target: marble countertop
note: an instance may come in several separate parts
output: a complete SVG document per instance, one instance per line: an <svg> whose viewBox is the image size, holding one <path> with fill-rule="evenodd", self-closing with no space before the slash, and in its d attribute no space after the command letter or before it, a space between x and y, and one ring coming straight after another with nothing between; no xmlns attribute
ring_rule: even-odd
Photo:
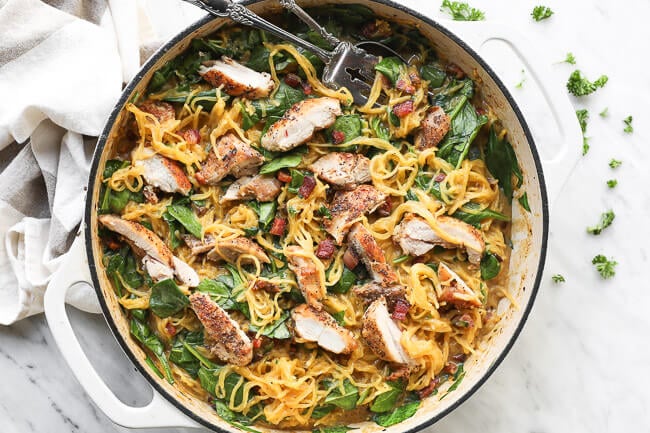
<svg viewBox="0 0 650 433"><path fill-rule="evenodd" d="M629 0L624 3L604 0L545 1L556 13L551 19L537 24L529 18L536 1L472 0L471 4L484 10L488 20L496 20L518 28L560 62L570 50L577 57L577 67L593 80L602 73L610 76L606 87L589 97L572 100L576 108L589 108L591 115L588 131L591 149L577 164L557 202L552 217L551 237L544 281L526 326L507 358L482 388L463 405L428 430L439 432L548 432L552 431L593 432L647 431L650 427L650 373L650 348L647 343L650 318L644 307L650 303L648 279L641 276L648 263L650 232L647 213L650 208L650 171L645 164L650 160L649 104L648 55L650 4L647 0ZM124 432L131 431L114 425L90 402L56 349L42 314L0 330L0 369L4 381L0 389L0 429L3 433L52 432ZM101 317L70 310L73 324L90 358L115 393L128 404L142 405L149 401L152 390L124 356ZM602 281L590 262L597 253L613 257L619 263L614 278ZM596 223L601 212L612 208L616 213L614 224L599 236L587 235L585 228ZM499 71L511 88L521 79L521 68L509 66L509 71ZM405 4L437 13L438 1L404 0ZM634 115L634 133L624 134L623 117ZM553 284L550 276L559 272L566 277L565 284ZM612 157L623 161L622 166L613 171L607 164ZM564 64L555 64L568 77L575 67ZM606 181L615 177L618 187L609 190ZM597 115L607 106L609 115L605 119ZM526 80L523 87L536 85L532 80Z"/></svg>

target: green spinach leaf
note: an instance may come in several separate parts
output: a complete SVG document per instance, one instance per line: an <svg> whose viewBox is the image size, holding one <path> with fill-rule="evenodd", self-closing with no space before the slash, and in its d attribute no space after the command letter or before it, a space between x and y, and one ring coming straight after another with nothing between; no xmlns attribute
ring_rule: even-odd
<svg viewBox="0 0 650 433"><path fill-rule="evenodd" d="M352 384L347 378L343 383L343 390L341 390L339 384L334 384L330 387L331 391L325 399L325 404L331 404L345 410L351 410L355 408L359 395L357 387Z"/></svg>
<svg viewBox="0 0 650 433"><path fill-rule="evenodd" d="M377 396L370 407L371 412L380 413L387 412L393 409L395 406L399 397L403 394L405 387L403 381L389 381L388 383L391 387L391 389Z"/></svg>
<svg viewBox="0 0 650 433"><path fill-rule="evenodd" d="M425 64L420 69L420 74L423 79L429 81L429 88L437 88L442 86L447 76L445 71L441 69L436 65L432 64Z"/></svg>
<svg viewBox="0 0 650 433"><path fill-rule="evenodd" d="M517 180L513 187L519 188L524 180L512 145L505 139L499 141L493 126L490 130L486 149L485 160L487 167L491 174L499 181L499 185L503 190L505 195L508 200L512 200L513 186L512 177L515 176Z"/></svg>
<svg viewBox="0 0 650 433"><path fill-rule="evenodd" d="M277 339L287 339L291 338L291 334L287 326L287 322L290 316L289 312L285 311L278 320L268 325L263 328L261 334L270 338ZM261 329L252 324L249 327L249 331L257 333Z"/></svg>
<svg viewBox="0 0 650 433"><path fill-rule="evenodd" d="M344 266L341 277L335 285L328 288L330 293L336 293L343 294L348 292L352 286L356 283L357 277L355 273Z"/></svg>
<svg viewBox="0 0 650 433"><path fill-rule="evenodd" d="M485 281L489 280L496 277L499 274L501 266L500 262L497 257L497 256L489 252L483 256L483 257L480 263L480 268L481 278Z"/></svg>
<svg viewBox="0 0 650 433"><path fill-rule="evenodd" d="M273 160L263 165L260 169L260 174L267 174L274 173L281 169L286 168L292 168L297 166L301 163L302 159L302 153L295 152L281 157Z"/></svg>
<svg viewBox="0 0 650 433"><path fill-rule="evenodd" d="M468 202L452 215L452 216L476 227L480 228L480 224L484 219L490 218L501 221L509 221L509 217L488 208L483 208L480 204L472 202Z"/></svg>
<svg viewBox="0 0 650 433"><path fill-rule="evenodd" d="M420 405L420 401L412 401L394 409L393 411L374 415L372 420L382 427L388 427L399 423L413 416L417 411Z"/></svg>
<svg viewBox="0 0 650 433"><path fill-rule="evenodd" d="M329 132L330 138L332 137L332 133L335 131L342 133L344 137L342 143L348 142L360 136L362 127L360 116L353 114L349 115L344 115L337 117L336 121Z"/></svg>
<svg viewBox="0 0 650 433"><path fill-rule="evenodd" d="M388 78L391 82L394 87L402 71L405 66L403 62L399 58L395 57L384 57L380 62L375 65L375 70L380 72Z"/></svg>
<svg viewBox="0 0 650 433"><path fill-rule="evenodd" d="M173 279L166 279L154 284L151 291L150 304L149 306L151 311L159 317L164 318L168 317L182 310L189 305L189 300L186 295L182 293Z"/></svg>
<svg viewBox="0 0 650 433"><path fill-rule="evenodd" d="M151 330L146 324L132 317L130 324L130 331L133 336L156 356L163 367L167 381L171 384L175 382L167 359L164 353L164 346L162 342Z"/></svg>
<svg viewBox="0 0 650 433"><path fill-rule="evenodd" d="M458 168L467 155L471 144L475 138L482 126L487 123L487 116L477 114L476 110L466 98L450 115L451 119L451 123L450 130L441 143L437 155L452 164Z"/></svg>
<svg viewBox="0 0 650 433"><path fill-rule="evenodd" d="M177 204L172 204L167 207L167 212L181 224L191 234L200 239L202 238L202 226L198 219L190 207Z"/></svg>

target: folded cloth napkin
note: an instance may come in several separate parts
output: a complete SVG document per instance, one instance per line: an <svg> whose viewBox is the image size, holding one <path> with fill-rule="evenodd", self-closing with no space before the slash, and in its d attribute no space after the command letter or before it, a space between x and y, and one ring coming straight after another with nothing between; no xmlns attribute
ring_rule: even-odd
<svg viewBox="0 0 650 433"><path fill-rule="evenodd" d="M41 312L45 288L55 272L66 272L59 268L63 255L68 249L82 219L84 191L95 140L126 82L138 71L141 62L163 42L203 14L199 9L176 0L0 0L0 93L3 99L0 112L0 324L8 325L22 318ZM86 311L100 312L94 292L87 287L77 286L71 297L73 305Z"/></svg>

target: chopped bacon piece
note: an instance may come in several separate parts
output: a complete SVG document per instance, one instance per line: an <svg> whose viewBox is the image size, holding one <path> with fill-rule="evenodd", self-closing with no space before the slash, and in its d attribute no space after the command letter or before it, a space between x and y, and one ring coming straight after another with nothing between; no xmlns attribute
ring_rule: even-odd
<svg viewBox="0 0 650 433"><path fill-rule="evenodd" d="M122 245L117 241L114 238L110 237L112 238L108 238L106 241L108 248L114 251L118 250L120 249Z"/></svg>
<svg viewBox="0 0 650 433"><path fill-rule="evenodd" d="M348 248L344 254L343 256L343 260L344 264L349 270L355 269L359 262L359 258L354 252L352 249Z"/></svg>
<svg viewBox="0 0 650 433"><path fill-rule="evenodd" d="M254 349L258 349L261 347L262 343L262 339L260 338L254 338L252 341L253 347Z"/></svg>
<svg viewBox="0 0 650 433"><path fill-rule="evenodd" d="M455 361L455 362L462 363L466 361L467 359L467 355L463 353L459 353L452 356L451 359Z"/></svg>
<svg viewBox="0 0 650 433"><path fill-rule="evenodd" d="M278 170L277 179L280 181L284 183L288 183L291 182L292 178L292 177L290 174L283 170L279 171Z"/></svg>
<svg viewBox="0 0 650 433"><path fill-rule="evenodd" d="M392 204L391 202L388 198L377 210L377 214L382 217L386 217L390 215L392 210Z"/></svg>
<svg viewBox="0 0 650 433"><path fill-rule="evenodd" d="M412 71L410 72L409 73L409 78L414 86L419 86L421 83L421 79L417 72L418 71Z"/></svg>
<svg viewBox="0 0 650 433"><path fill-rule="evenodd" d="M344 142L346 137L344 132L336 130L332 131L332 136L333 144L340 144Z"/></svg>
<svg viewBox="0 0 650 433"><path fill-rule="evenodd" d="M201 136L199 130L195 129L183 129L185 130L179 132L179 134L188 144L193 145L199 144L201 141Z"/></svg>
<svg viewBox="0 0 650 433"><path fill-rule="evenodd" d="M330 259L333 255L336 249L335 244L332 239L325 239L319 243L317 249L315 253L316 257L323 259Z"/></svg>
<svg viewBox="0 0 650 433"><path fill-rule="evenodd" d="M279 236L285 235L284 234L287 224L287 220L284 218L279 217L275 217L274 221L273 221L271 229L268 232L274 235Z"/></svg>
<svg viewBox="0 0 650 433"><path fill-rule="evenodd" d="M464 72L459 66L454 63L449 63L446 68L446 70L447 74L452 75L457 79L461 79L465 77L465 73Z"/></svg>
<svg viewBox="0 0 650 433"><path fill-rule="evenodd" d="M411 95L415 93L415 86L408 80L403 79L399 79L396 83L396 89L397 89L403 92Z"/></svg>
<svg viewBox="0 0 650 433"><path fill-rule="evenodd" d="M264 291L265 291L269 293L277 293L281 291L281 288L277 285L269 281L263 280L257 280L253 286L253 290Z"/></svg>
<svg viewBox="0 0 650 433"><path fill-rule="evenodd" d="M421 400L422 399L432 394L435 389L439 386L440 382L440 376L439 378L438 376L433 379L432 380L428 386L418 391L417 392Z"/></svg>
<svg viewBox="0 0 650 433"><path fill-rule="evenodd" d="M299 195L303 198L307 198L310 196L314 189L316 185L316 182L313 176L305 176L302 184L298 191Z"/></svg>
<svg viewBox="0 0 650 433"><path fill-rule="evenodd" d="M305 94L306 95L311 95L313 91L313 90L312 86L308 83L306 82L302 82L302 85L303 91Z"/></svg>
<svg viewBox="0 0 650 433"><path fill-rule="evenodd" d="M297 75L292 73L288 73L285 77L284 80L286 84L294 88L296 88L301 85L302 81L300 77Z"/></svg>
<svg viewBox="0 0 650 433"><path fill-rule="evenodd" d="M393 112L397 117L402 118L406 116L414 111L414 105L412 100L407 100L407 101L397 104L393 107Z"/></svg>
<svg viewBox="0 0 650 433"><path fill-rule="evenodd" d="M434 177L434 181L437 182L441 182L446 178L446 174L444 172L440 172Z"/></svg>
<svg viewBox="0 0 650 433"><path fill-rule="evenodd" d="M167 322L165 325L165 330L169 336L175 336L177 332L178 332L176 327L171 322Z"/></svg>
<svg viewBox="0 0 650 433"><path fill-rule="evenodd" d="M410 308L409 302L402 298L398 298L395 302L393 312L391 317L395 320L401 321L406 319L406 316Z"/></svg>
<svg viewBox="0 0 650 433"><path fill-rule="evenodd" d="M390 375L386 377L386 381L394 381L403 379L407 379L412 369L408 366L402 365L403 366L399 366L396 370L392 371Z"/></svg>
<svg viewBox="0 0 650 433"><path fill-rule="evenodd" d="M453 375L454 374L457 372L458 368L458 364L454 362L447 362L444 367L443 370L445 372Z"/></svg>

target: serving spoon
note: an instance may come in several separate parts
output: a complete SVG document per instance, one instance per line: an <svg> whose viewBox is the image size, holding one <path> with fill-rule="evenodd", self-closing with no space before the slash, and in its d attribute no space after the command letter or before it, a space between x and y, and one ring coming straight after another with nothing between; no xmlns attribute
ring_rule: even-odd
<svg viewBox="0 0 650 433"><path fill-rule="evenodd" d="M334 48L330 51L321 48L292 34L260 17L242 5L228 0L184 0L201 8L214 16L227 17L243 25L258 28L309 51L316 55L325 65L322 78L323 83L327 86L334 89L345 87L350 91L355 104L362 105L367 102L372 82L375 76L375 65L380 61L380 57L369 53L367 49L372 48L404 59L385 45L373 42L354 45L346 41L341 41L328 32L292 0L281 0L282 6L293 12L328 41Z"/></svg>

